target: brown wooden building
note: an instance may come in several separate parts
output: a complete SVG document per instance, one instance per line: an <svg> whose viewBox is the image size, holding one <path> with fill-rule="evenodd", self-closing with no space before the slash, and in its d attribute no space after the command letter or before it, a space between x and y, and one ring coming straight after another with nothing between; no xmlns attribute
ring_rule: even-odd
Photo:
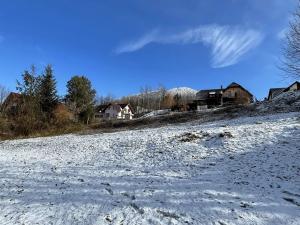
<svg viewBox="0 0 300 225"><path fill-rule="evenodd" d="M287 92L300 91L300 82L297 81L295 82L286 88L272 88L269 90L268 99L269 101L281 95L282 94Z"/></svg>
<svg viewBox="0 0 300 225"><path fill-rule="evenodd" d="M19 107L23 100L22 95L18 93L11 92L7 97L3 103L1 109L1 111L8 115L15 115L17 111L18 107Z"/></svg>
<svg viewBox="0 0 300 225"><path fill-rule="evenodd" d="M250 92L240 85L236 83L232 82L223 92L222 98L223 100L223 104L227 105L230 104L243 104L243 105L252 103L253 101L253 96Z"/></svg>
<svg viewBox="0 0 300 225"><path fill-rule="evenodd" d="M243 104L243 105L252 103L253 101L253 96L250 92L240 85L236 83L233 82L226 88L224 90L222 86L220 89L215 89L201 90L197 93L195 102L197 105L197 109L199 110L209 108L217 107L227 105L236 105Z"/></svg>

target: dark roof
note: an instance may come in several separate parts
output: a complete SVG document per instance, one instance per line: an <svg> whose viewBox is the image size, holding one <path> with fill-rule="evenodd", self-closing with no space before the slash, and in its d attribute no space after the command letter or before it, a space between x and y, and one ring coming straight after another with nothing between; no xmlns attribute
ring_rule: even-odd
<svg viewBox="0 0 300 225"><path fill-rule="evenodd" d="M21 94L13 92L11 92L6 98L1 107L4 110L6 110L13 105L17 105L21 104L23 99Z"/></svg>
<svg viewBox="0 0 300 225"><path fill-rule="evenodd" d="M130 104L129 103L125 104L127 103L123 104L119 104L122 109L124 109L127 105L129 107L133 114L134 112L134 111Z"/></svg>
<svg viewBox="0 0 300 225"><path fill-rule="evenodd" d="M15 101L19 101L22 97L22 95L18 93L12 92L10 92L10 93L6 98L3 104L8 104L8 102Z"/></svg>
<svg viewBox="0 0 300 225"><path fill-rule="evenodd" d="M246 92L251 96L253 96L249 91L239 84L234 82L233 82L223 91L225 91L231 88L240 88Z"/></svg>
<svg viewBox="0 0 300 225"><path fill-rule="evenodd" d="M8 97L19 98L22 96L21 94L13 92L9 92L11 93L8 95Z"/></svg>
<svg viewBox="0 0 300 225"><path fill-rule="evenodd" d="M236 87L240 87L242 86L234 82L233 82L225 89Z"/></svg>
<svg viewBox="0 0 300 225"><path fill-rule="evenodd" d="M281 94L285 89L286 88L271 88L269 91L268 99L270 100L270 99L275 97Z"/></svg>
<svg viewBox="0 0 300 225"><path fill-rule="evenodd" d="M297 81L295 82L285 89L284 92L289 90L293 85L297 84L299 88L300 86L300 82Z"/></svg>
<svg viewBox="0 0 300 225"><path fill-rule="evenodd" d="M121 106L120 107L123 109L124 108L129 104L117 104Z"/></svg>
<svg viewBox="0 0 300 225"><path fill-rule="evenodd" d="M208 96L210 92L217 92L215 93L220 94L222 90L223 89L209 89L205 90L200 90L196 95L197 100L207 99Z"/></svg>
<svg viewBox="0 0 300 225"><path fill-rule="evenodd" d="M96 111L98 112L102 112L108 108L111 104L103 104L105 105L100 105L96 106Z"/></svg>
<svg viewBox="0 0 300 225"><path fill-rule="evenodd" d="M128 105L130 109L132 112L134 111L130 104L123 104L113 103L115 104L109 103L111 104L107 104L96 106L96 112L102 112L106 110L109 106L114 105L120 106L121 109L123 109Z"/></svg>
<svg viewBox="0 0 300 225"><path fill-rule="evenodd" d="M293 85L297 84L300 89L300 82L297 81L295 82L286 88L271 88L269 91L268 100L277 96L284 92L287 92Z"/></svg>

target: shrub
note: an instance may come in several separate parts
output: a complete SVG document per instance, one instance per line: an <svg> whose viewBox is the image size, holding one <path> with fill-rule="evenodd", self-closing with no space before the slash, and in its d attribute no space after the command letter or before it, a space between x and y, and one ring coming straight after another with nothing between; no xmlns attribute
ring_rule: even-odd
<svg viewBox="0 0 300 225"><path fill-rule="evenodd" d="M58 104L54 110L53 112L54 118L54 123L55 125L64 126L71 123L74 119L74 117L73 115L64 104Z"/></svg>
<svg viewBox="0 0 300 225"><path fill-rule="evenodd" d="M34 133L40 132L41 130L46 129L48 128L48 124L41 121L37 119L36 118L26 114L23 115L18 117L13 121L13 123L11 129L14 133L15 135L20 136L28 136Z"/></svg>

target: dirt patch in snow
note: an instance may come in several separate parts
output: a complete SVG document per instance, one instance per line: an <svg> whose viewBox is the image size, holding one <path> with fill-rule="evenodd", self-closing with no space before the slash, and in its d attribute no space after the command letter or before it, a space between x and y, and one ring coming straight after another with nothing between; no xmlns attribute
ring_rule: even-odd
<svg viewBox="0 0 300 225"><path fill-rule="evenodd" d="M180 142L194 142L199 140L208 141L218 139L223 139L232 138L234 137L231 132L227 131L218 133L210 133L202 131L198 132L187 132L174 138Z"/></svg>

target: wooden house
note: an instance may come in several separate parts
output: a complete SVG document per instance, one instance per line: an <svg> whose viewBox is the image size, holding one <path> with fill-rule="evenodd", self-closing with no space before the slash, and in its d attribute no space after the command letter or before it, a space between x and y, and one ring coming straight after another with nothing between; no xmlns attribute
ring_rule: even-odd
<svg viewBox="0 0 300 225"><path fill-rule="evenodd" d="M297 81L295 82L285 89L284 92L297 91L299 91L300 89L300 82Z"/></svg>
<svg viewBox="0 0 300 225"><path fill-rule="evenodd" d="M244 105L249 104L253 102L253 95L246 89L240 85L236 83L232 82L223 92L222 97L222 101L224 105L230 105L234 104L235 105L240 105L238 104Z"/></svg>
<svg viewBox="0 0 300 225"><path fill-rule="evenodd" d="M254 101L253 100L253 96L250 92L240 85L236 83L233 82L226 88L224 90L222 86L220 89L215 89L201 90L197 93L195 102L197 105L197 110L202 110L204 109L217 107L225 105L230 105L249 104Z"/></svg>
<svg viewBox="0 0 300 225"><path fill-rule="evenodd" d="M222 94L223 92L222 87L221 89L217 89L201 90L196 94L196 98L197 108L199 110L203 109L212 108L217 106L222 105Z"/></svg>
<svg viewBox="0 0 300 225"><path fill-rule="evenodd" d="M3 103L1 109L1 111L5 113L6 115L11 116L12 116L16 115L18 108L22 103L23 102L23 98L21 94L17 93L11 92L7 97Z"/></svg>
<svg viewBox="0 0 300 225"><path fill-rule="evenodd" d="M269 101L275 98L281 94L282 94L285 89L286 88L272 88L269 90L268 99Z"/></svg>
<svg viewBox="0 0 300 225"><path fill-rule="evenodd" d="M275 98L281 95L282 94L287 92L300 91L300 82L297 81L295 82L289 86L285 88L272 88L269 90L268 99L270 101Z"/></svg>

